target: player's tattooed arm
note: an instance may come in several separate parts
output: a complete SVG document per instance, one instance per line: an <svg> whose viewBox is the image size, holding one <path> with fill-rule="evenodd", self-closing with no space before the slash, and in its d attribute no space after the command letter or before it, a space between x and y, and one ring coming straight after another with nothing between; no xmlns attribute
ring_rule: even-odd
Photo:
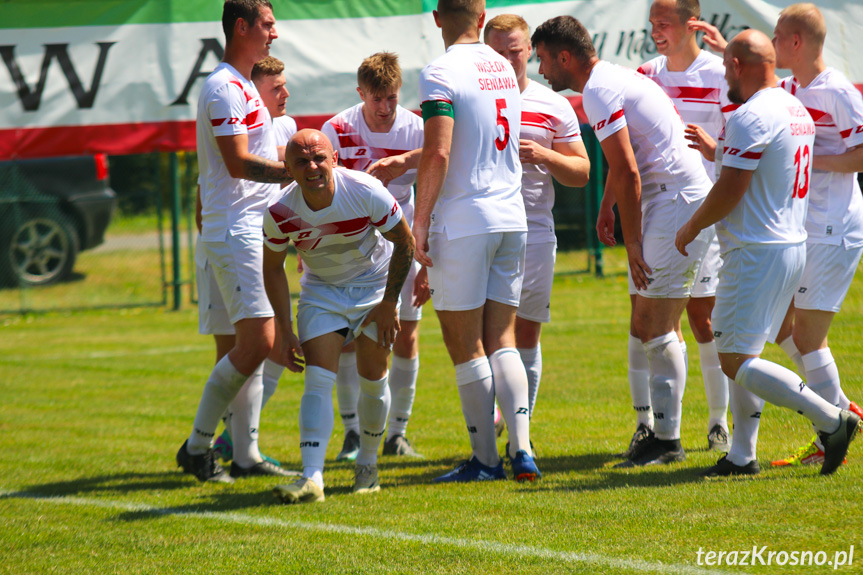
<svg viewBox="0 0 863 575"><path fill-rule="evenodd" d="M265 183L287 183L293 180L284 164L252 154L248 150L248 138L246 134L237 134L230 136L220 136L216 137L217 144L230 176L237 179L245 179Z"/></svg>
<svg viewBox="0 0 863 575"><path fill-rule="evenodd" d="M244 179L265 183L287 183L293 180L283 164L255 156L250 156L244 160Z"/></svg>
<svg viewBox="0 0 863 575"><path fill-rule="evenodd" d="M406 220L402 217L401 221L392 229L383 234L384 238L393 243L394 248L389 267L386 289L383 299L384 301L397 302L404 283L411 269L415 248L415 241Z"/></svg>
<svg viewBox="0 0 863 575"><path fill-rule="evenodd" d="M362 324L363 328L373 322L377 325L377 346L388 347L392 345L400 328L397 310L399 295L410 270L415 246L414 238L406 221L403 216L401 221L392 229L383 234L384 238L394 244L394 251L391 258L385 292L382 301L368 313Z"/></svg>

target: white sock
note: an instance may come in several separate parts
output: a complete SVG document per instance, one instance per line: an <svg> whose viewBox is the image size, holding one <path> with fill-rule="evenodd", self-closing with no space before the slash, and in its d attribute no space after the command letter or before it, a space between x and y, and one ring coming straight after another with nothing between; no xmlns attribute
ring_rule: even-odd
<svg viewBox="0 0 863 575"><path fill-rule="evenodd" d="M680 439L680 430L682 410L682 401L686 380L686 372L682 353L676 333L673 331L643 344L650 368L650 392L655 421L654 431L658 439L665 440Z"/></svg>
<svg viewBox="0 0 863 575"><path fill-rule="evenodd" d="M528 383L526 371L516 348L502 348L493 353L489 358L489 363L493 374L494 390L502 416L506 422L510 448L510 456L514 456L520 450L525 451L528 455L532 455L530 444L530 417L528 395Z"/></svg>
<svg viewBox="0 0 863 575"><path fill-rule="evenodd" d="M334 413L332 399L332 389L336 381L336 374L317 366L305 366L304 393L301 400L299 417L300 429L300 448L303 465L303 476L311 479L321 487L324 488L323 473L327 445L334 427Z"/></svg>
<svg viewBox="0 0 863 575"><path fill-rule="evenodd" d="M403 358L393 354L388 380L391 397L391 403L389 415L387 439L391 438L397 435L405 436L407 425L411 414L416 392L416 387L419 364L419 356L412 358Z"/></svg>
<svg viewBox="0 0 863 575"><path fill-rule="evenodd" d="M233 449L232 461L239 466L248 469L262 460L258 446L258 433L260 421L263 391L263 365L261 364L247 380L230 405L229 410L231 414L230 420Z"/></svg>
<svg viewBox="0 0 863 575"><path fill-rule="evenodd" d="M686 342L678 339L684 361L685 371L688 374L689 365L688 350Z"/></svg>
<svg viewBox="0 0 863 575"><path fill-rule="evenodd" d="M633 407L637 414L637 424L643 424L652 429L654 425L654 416L650 399L650 374L647 358L642 341L629 333L628 348L628 377Z"/></svg>
<svg viewBox="0 0 863 575"><path fill-rule="evenodd" d="M849 405L841 405L841 390L838 369L829 348L822 348L802 356L807 384L810 389L828 402L846 410Z"/></svg>
<svg viewBox="0 0 863 575"><path fill-rule="evenodd" d="M455 366L457 384L464 417L468 428L472 452L483 465L495 467L499 462L494 425L494 407L495 399L492 372L488 359L483 356Z"/></svg>
<svg viewBox="0 0 863 575"><path fill-rule="evenodd" d="M277 389L280 377L284 371L285 367L267 358L264 360L263 383L264 387L262 401L262 408L266 405Z"/></svg>
<svg viewBox="0 0 863 575"><path fill-rule="evenodd" d="M729 403L728 377L722 371L715 341L698 344L701 368L709 411L708 431L716 425L720 425L724 430L728 431L727 414Z"/></svg>
<svg viewBox="0 0 863 575"><path fill-rule="evenodd" d="M744 466L757 458L756 449L761 414L765 405L765 401L750 391L737 384L734 380L728 378L730 405L733 421L733 430L731 446L726 459L739 466Z"/></svg>
<svg viewBox="0 0 863 575"><path fill-rule="evenodd" d="M339 410L345 434L351 430L359 434L359 424L357 414L357 404L360 393L357 367L356 352L341 353L339 360L339 369L336 381L336 387Z"/></svg>
<svg viewBox="0 0 863 575"><path fill-rule="evenodd" d="M386 374L381 380L368 380L359 375L360 395L357 407L360 431L360 448L356 460L356 465L368 465L375 464L377 460L377 451L386 428L391 401L391 395Z"/></svg>
<svg viewBox="0 0 863 575"><path fill-rule="evenodd" d="M803 363L801 355L794 342L792 336L789 335L787 338L778 344L780 348L784 351L793 362L800 374L805 373L805 367Z"/></svg>
<svg viewBox="0 0 863 575"><path fill-rule="evenodd" d="M773 404L791 409L800 413L809 419L817 429L831 433L838 428L840 409L824 400L806 386L798 375L779 365L759 358L752 358L743 363L738 372L736 380L740 385Z"/></svg>
<svg viewBox="0 0 863 575"><path fill-rule="evenodd" d="M528 383L528 396L530 417L532 417L537 397L541 379L542 371L542 362L541 345L537 344L536 348L516 348L520 356L526 371Z"/></svg>
<svg viewBox="0 0 863 575"><path fill-rule="evenodd" d="M192 455L199 455L204 453L210 448L219 422L229 405L249 377L237 371L226 354L214 367L205 385L195 418L192 432L187 443L187 451Z"/></svg>

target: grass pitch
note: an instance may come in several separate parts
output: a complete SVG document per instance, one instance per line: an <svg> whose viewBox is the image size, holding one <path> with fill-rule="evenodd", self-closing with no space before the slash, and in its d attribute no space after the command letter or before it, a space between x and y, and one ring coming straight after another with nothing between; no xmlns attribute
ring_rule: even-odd
<svg viewBox="0 0 863 575"><path fill-rule="evenodd" d="M611 573L833 573L833 561L854 546L853 564L839 566L837 572L863 573L863 507L863 438L852 445L848 463L834 477L820 478L817 467L769 470L769 460L786 455L809 439L811 431L803 417L773 406L766 407L761 423L759 458L765 471L754 480L704 481L697 474L718 457L705 451L707 412L696 345L687 329L691 369L684 404L683 439L688 461L657 469L612 470L635 427L626 378L626 343L629 308L623 251L606 250L606 279L583 273L586 257L582 252L559 253L552 305L552 322L543 331L544 374L531 431L544 477L534 485L503 482L463 485L432 485L429 480L453 467L470 452L453 373L430 305L421 324L421 364L417 397L407 435L426 460L379 459L383 490L375 495L352 496L352 465L334 462L343 433L339 421L328 449L326 503L294 507L279 505L269 491L278 479L254 478L227 485L203 485L175 469L174 454L189 433L200 393L215 356L211 339L198 335L196 311L190 307L177 313L151 309L5 317L0 328L0 521L1 573ZM261 449L292 468L299 468L298 414L302 377L287 373L262 418ZM831 345L849 398L863 400L863 284L858 277L831 331ZM737 551L738 564L753 546L775 552L824 552L824 566L780 564L781 553L768 565L709 566L706 552ZM779 349L769 345L764 357L792 367Z"/></svg>

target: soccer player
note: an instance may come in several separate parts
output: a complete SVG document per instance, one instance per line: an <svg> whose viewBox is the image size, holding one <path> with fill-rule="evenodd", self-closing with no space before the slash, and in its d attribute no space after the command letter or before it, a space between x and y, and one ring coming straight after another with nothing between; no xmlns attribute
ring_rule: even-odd
<svg viewBox="0 0 863 575"><path fill-rule="evenodd" d="M230 326L217 326L207 333L228 334L222 328L231 327L234 333L233 345L216 364L204 388L190 436L177 452L177 465L202 481L228 482L245 475L289 475L286 471L262 459L257 446L257 439L263 390L263 363L273 346L274 333L273 310L267 300L260 274L263 251L261 226L270 191L268 184L288 182L291 178L283 165L277 162L267 111L250 77L254 64L268 55L270 43L277 37L271 3L266 0L227 0L224 5L222 22L226 38L225 54L222 62L206 80L198 103L197 134L202 211L201 252L195 257L206 269L206 277L200 280L199 307L202 325L210 323L209 308L225 307ZM219 421L230 405L234 441L230 476L218 463L211 445Z"/></svg>
<svg viewBox="0 0 863 575"><path fill-rule="evenodd" d="M380 52L365 59L357 71L358 93L362 102L329 119L321 129L332 143L341 164L350 169L367 170L377 161L387 157L407 155L412 168L387 183L387 188L398 201L409 225L413 222L414 202L413 185L415 181L418 155L410 152L422 148L423 130L421 118L398 104L402 83L401 70L396 53ZM415 282L427 287L426 271L416 261L403 287L399 318L401 327L393 347L392 366L388 380L392 398L387 435L383 449L383 454L421 457L406 439L406 428L414 402L419 364L418 326L422 313L422 306L429 297L427 289L419 297L415 296ZM345 431L344 445L336 460L355 459L359 449L359 433L357 417L357 403L360 391L357 376L357 356L352 344L347 345L340 358L336 386L340 413Z"/></svg>
<svg viewBox="0 0 863 575"><path fill-rule="evenodd" d="M282 198L270 205L264 219L265 243L263 273L266 290L283 333L282 356L287 366L300 367L297 355L305 357L305 386L300 408L300 447L303 463L303 477L293 484L275 487L275 495L286 504L324 501L323 471L326 448L334 426L332 391L339 367L339 356L346 340L356 339L360 392L358 415L361 436L359 453L356 459L354 493L378 492L377 451L385 429L390 402L387 372L388 353L399 329L398 308L400 291L413 263L414 239L397 201L376 178L361 172L334 168L337 157L325 135L317 130L301 130L290 139L286 151L286 165L297 182L287 187ZM292 241L303 259L304 272L297 316L299 340L293 331L289 286L284 271L287 242Z"/></svg>
<svg viewBox="0 0 863 575"><path fill-rule="evenodd" d="M741 105L729 118L725 128L720 176L702 206L678 232L675 243L681 254L704 227L720 222L719 230L723 256L723 278L718 287L713 322L723 371L731 380L731 407L735 425L730 452L704 473L708 477L758 474L760 469L755 452L758 422L765 400L801 413L815 425L826 452L820 473L831 474L841 465L862 420L855 414L836 407L807 387L796 373L759 357L766 341L774 339L801 278L807 256L804 223L811 179L815 124L801 102L775 85L775 53L769 39L757 30L746 30L737 35L727 46L724 58L730 100Z"/></svg>
<svg viewBox="0 0 863 575"><path fill-rule="evenodd" d="M285 115L285 105L289 95L283 73L284 63L271 56L256 62L252 69L251 78L271 118L279 160L284 161L284 144L278 145L279 141L286 142L296 130L296 124L293 119ZM218 305L210 298L204 297L208 302L206 311L201 314L201 318L209 318L208 322L201 325L202 333L208 333L207 326L221 326L214 335L217 349L217 363L235 344L234 330L229 319L224 305ZM284 367L281 363L279 352L280 332L276 329L273 349L263 363L263 391L261 403L262 410L275 392ZM231 414L230 408L224 419L226 428L213 445L214 450L223 461L230 461L233 457L233 443L231 435ZM200 235L201 229L201 206L199 185L196 218ZM271 198L280 191L280 184L269 184ZM208 278L204 260L198 270L199 277ZM262 459L276 465L280 465L278 461L261 453ZM204 254L203 250L199 244L195 253ZM219 289L214 283L213 290ZM246 431L240 428L239 433Z"/></svg>
<svg viewBox="0 0 863 575"><path fill-rule="evenodd" d="M433 15L442 32L446 53L422 69L419 85L425 135L417 178L416 208L413 232L417 242L416 259L427 267L433 305L439 317L443 338L456 370L456 381L472 447L472 457L454 470L434 480L438 482L464 482L507 478L497 451L493 416L495 395L509 430L512 467L516 481L531 480L541 477L530 448L528 389L526 372L515 345L515 318L521 292L527 224L520 190L522 173L519 155L521 109L518 82L509 61L478 41L485 19L484 0L439 0Z"/></svg>
<svg viewBox="0 0 863 575"><path fill-rule="evenodd" d="M637 70L658 83L672 100L687 126L687 134L704 131L714 145L724 124L725 114L730 114L734 106L727 100L727 88L724 78L725 69L721 58L699 48L695 31L688 26L700 18L699 0L654 0L650 8L652 36L660 56L642 64ZM728 407L728 382L721 369L710 320L721 263L718 240L714 237L696 277L687 309L691 329L698 345L702 374L709 411L707 430L708 449L727 452L729 448ZM632 341L629 374L634 407L638 416L636 436L643 436L645 428L652 428L653 416L649 401L649 387L646 369L636 368L648 364L641 345ZM710 180L715 181L715 167L712 161L703 156L702 160ZM693 138L693 146L700 148L700 141ZM686 358L686 343L680 340Z"/></svg>
<svg viewBox="0 0 863 575"><path fill-rule="evenodd" d="M846 397L841 388L838 369L828 346L827 336L832 319L840 309L854 276L863 248L863 210L858 182L853 172L863 170L863 97L838 70L827 67L822 54L826 25L820 11L812 4L793 4L782 11L774 31L774 44L778 66L792 70L793 76L780 81L780 85L802 101L815 121L815 142L809 208L806 215L807 257L802 279L776 340L793 361L811 389L833 404L863 417L860 407ZM809 443L787 458L771 462L775 467L824 463L824 449L817 434ZM705 41L717 49L722 50L726 43L716 28L702 22L698 26L705 31Z"/></svg>
<svg viewBox="0 0 863 575"><path fill-rule="evenodd" d="M681 403L686 379L686 366L675 327L688 301L695 275L713 234L713 227L702 230L689 257L676 254L673 246L675 222L688 220L711 187L698 153L687 145L683 124L672 102L657 84L635 71L599 60L587 29L574 17L562 16L545 21L533 33L532 42L540 62L540 71L555 91L570 88L583 94L583 105L609 164L609 172L597 224L600 241L614 246L614 203L618 204L629 263L631 281L636 291L630 333L643 344L650 380L650 402L655 414L655 428L621 466L664 464L685 460L686 456L680 442Z"/></svg>
<svg viewBox="0 0 863 575"><path fill-rule="evenodd" d="M284 63L278 59L271 56L256 63L252 71L252 78L267 108L272 120L273 133L279 160L284 161L285 147L291 136L297 132L297 125L295 120L286 114L286 103L290 95L284 74Z"/></svg>
<svg viewBox="0 0 863 575"><path fill-rule="evenodd" d="M523 196L528 225L524 279L515 324L516 347L527 372L529 391L529 413L533 415L542 372L542 357L540 343L542 324L550 322L550 296L553 282L556 242L552 212L555 197L552 176L565 186L582 187L588 182L590 163L581 137L579 123L572 107L566 99L527 77L527 63L531 53L529 28L525 20L518 15L504 14L494 17L485 25L484 42L507 59L513 67L521 94L521 133L519 143L519 154L523 169L521 192Z"/></svg>
<svg viewBox="0 0 863 575"><path fill-rule="evenodd" d="M782 10L773 33L778 68L790 69L794 76L781 80L780 85L803 103L815 120L815 143L812 152L813 169L806 222L806 265L784 325L777 338L783 348L802 369L808 387L830 403L862 415L860 408L843 393L837 367L828 345L828 332L833 318L840 309L852 281L863 251L863 200L855 172L863 171L863 97L840 71L826 66L822 53L826 30L824 18L815 4L792 4ZM789 458L773 462L775 466L822 463L824 459L824 447L817 436Z"/></svg>

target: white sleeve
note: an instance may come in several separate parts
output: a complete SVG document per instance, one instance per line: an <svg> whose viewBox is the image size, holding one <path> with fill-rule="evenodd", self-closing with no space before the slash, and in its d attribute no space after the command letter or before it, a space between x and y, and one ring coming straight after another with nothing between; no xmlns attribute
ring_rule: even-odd
<svg viewBox="0 0 863 575"><path fill-rule="evenodd" d="M832 115L846 147L851 148L863 144L863 95L857 90L852 88L839 91L836 95L835 108Z"/></svg>
<svg viewBox="0 0 863 575"><path fill-rule="evenodd" d="M385 233L395 227L401 220L403 216L402 210L399 204L389 191L381 184L377 180L373 180L369 186L368 202L369 214L372 223L381 233Z"/></svg>
<svg viewBox="0 0 863 575"><path fill-rule="evenodd" d="M583 101L583 107L590 123L600 142L622 129L627 125L623 107L623 95L606 89L595 88L584 94Z"/></svg>
<svg viewBox="0 0 863 575"><path fill-rule="evenodd" d="M251 125L247 119L247 105L245 96L242 88L232 83L227 83L214 91L206 107L207 117L211 123L214 136L229 136L247 133L247 125Z"/></svg>
<svg viewBox="0 0 863 575"><path fill-rule="evenodd" d="M284 251L288 247L290 240L287 233L282 231L276 221L276 217L272 211L278 211L280 204L278 201L268 206L264 213L263 228L265 246L273 251L278 252Z"/></svg>
<svg viewBox="0 0 863 575"><path fill-rule="evenodd" d="M582 140L579 121L569 101L564 98L555 113L554 126L555 133L553 139L553 143L560 142L573 142Z"/></svg>
<svg viewBox="0 0 863 575"><path fill-rule="evenodd" d="M750 112L738 112L733 113L726 124L724 145L722 157L722 165L750 171L754 171L757 167L764 150L770 142L770 134L766 127L756 115Z"/></svg>

